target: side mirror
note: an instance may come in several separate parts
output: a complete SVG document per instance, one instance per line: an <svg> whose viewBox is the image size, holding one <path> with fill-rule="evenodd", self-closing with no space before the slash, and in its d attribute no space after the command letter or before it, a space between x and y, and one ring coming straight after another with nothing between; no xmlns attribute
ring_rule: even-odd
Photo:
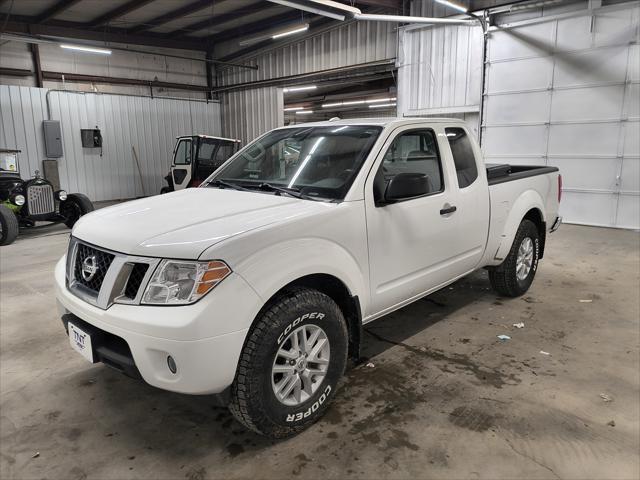
<svg viewBox="0 0 640 480"><path fill-rule="evenodd" d="M430 181L427 175L419 173L400 173L393 177L388 184L384 196L384 203L393 203L400 200L425 195L431 191L430 186Z"/></svg>

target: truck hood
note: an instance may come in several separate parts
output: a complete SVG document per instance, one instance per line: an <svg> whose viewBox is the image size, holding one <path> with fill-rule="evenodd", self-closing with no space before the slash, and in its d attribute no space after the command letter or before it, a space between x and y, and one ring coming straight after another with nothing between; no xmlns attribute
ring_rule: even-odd
<svg viewBox="0 0 640 480"><path fill-rule="evenodd" d="M262 193L210 188L195 188L133 201L102 209L84 216L76 223L72 233L74 237L100 247L131 255L187 259L196 259L208 248L232 237L259 228L290 220L299 216L313 215L336 205Z"/></svg>

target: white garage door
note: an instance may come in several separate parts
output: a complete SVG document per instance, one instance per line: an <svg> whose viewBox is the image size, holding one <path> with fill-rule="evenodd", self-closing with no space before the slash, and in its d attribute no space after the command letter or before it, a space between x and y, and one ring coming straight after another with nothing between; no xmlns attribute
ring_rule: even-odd
<svg viewBox="0 0 640 480"><path fill-rule="evenodd" d="M537 19L492 29L488 44L484 102L483 149L488 163L543 164L559 167L563 176L564 188L561 212L567 222L592 225L640 229L640 47L638 43L638 23L640 19L640 9L637 4L624 8L603 8L587 13Z"/></svg>

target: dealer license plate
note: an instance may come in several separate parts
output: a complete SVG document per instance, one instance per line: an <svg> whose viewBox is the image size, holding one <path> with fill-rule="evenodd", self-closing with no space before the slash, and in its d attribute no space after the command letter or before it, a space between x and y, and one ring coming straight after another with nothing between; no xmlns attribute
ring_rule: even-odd
<svg viewBox="0 0 640 480"><path fill-rule="evenodd" d="M94 363L93 353L90 335L70 322L68 324L69 340L72 348L81 354L86 359L90 362Z"/></svg>

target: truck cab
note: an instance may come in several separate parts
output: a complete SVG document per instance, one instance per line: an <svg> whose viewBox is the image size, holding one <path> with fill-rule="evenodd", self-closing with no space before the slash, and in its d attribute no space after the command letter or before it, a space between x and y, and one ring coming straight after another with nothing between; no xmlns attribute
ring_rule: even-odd
<svg viewBox="0 0 640 480"><path fill-rule="evenodd" d="M165 178L169 186L162 188L161 193L197 186L210 175L239 149L240 140L203 135L194 135L177 137L173 152L173 156L169 174Z"/></svg>

